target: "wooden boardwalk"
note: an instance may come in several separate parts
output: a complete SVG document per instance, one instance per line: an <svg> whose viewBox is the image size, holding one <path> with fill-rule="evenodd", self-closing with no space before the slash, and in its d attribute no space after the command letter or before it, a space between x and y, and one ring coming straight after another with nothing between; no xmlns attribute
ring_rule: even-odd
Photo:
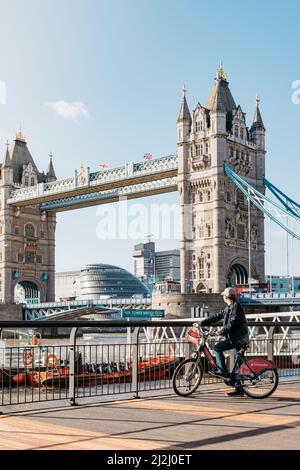
<svg viewBox="0 0 300 470"><path fill-rule="evenodd" d="M223 389L198 393L192 398L182 398L173 396L111 402L96 405L62 408L25 413L0 415L0 449L49 449L89 450L93 449L122 450L221 449L300 449L300 382L294 382L290 384L282 384L273 397L263 400L252 400L246 397L232 398L225 396Z"/></svg>

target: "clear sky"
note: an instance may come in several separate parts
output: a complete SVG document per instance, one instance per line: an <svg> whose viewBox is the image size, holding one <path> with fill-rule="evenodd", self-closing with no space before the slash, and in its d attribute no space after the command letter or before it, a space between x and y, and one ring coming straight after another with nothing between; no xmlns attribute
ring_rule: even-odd
<svg viewBox="0 0 300 470"><path fill-rule="evenodd" d="M180 105L182 84L186 84L190 109L199 101L204 104L211 87L219 59L223 59L233 96L247 114L248 125L252 118L256 93L261 97L261 111L267 131L267 177L296 199L300 201L299 178L300 105L292 104L292 82L300 80L299 59L299 29L300 1L254 0L248 2L215 0L211 2L191 0L25 0L0 0L0 83L6 83L6 104L0 104L0 145L4 154L6 139L12 140L21 123L28 142L28 146L40 170L47 169L49 151L53 151L55 168L58 178L73 176L74 169L83 164L97 172L100 163L106 163L113 167L132 161L139 161L147 151L158 157L176 151L176 121ZM87 262L108 262L132 269L131 247L139 240L100 240L97 236L98 215L95 208L59 214L57 232L57 270L77 269ZM285 237L273 229L272 270L276 273L286 274ZM177 193L141 200L148 208L151 202L177 203ZM295 241L295 271L300 275L300 243ZM179 247L176 240L161 240L156 243L162 249Z"/></svg>

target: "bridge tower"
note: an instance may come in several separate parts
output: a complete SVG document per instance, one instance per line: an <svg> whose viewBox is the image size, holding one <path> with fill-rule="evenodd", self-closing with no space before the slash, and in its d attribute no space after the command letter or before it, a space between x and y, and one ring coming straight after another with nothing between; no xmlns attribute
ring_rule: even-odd
<svg viewBox="0 0 300 470"><path fill-rule="evenodd" d="M51 155L47 173L40 173L28 149L24 135L20 131L11 145L8 143L3 162L0 166L0 299L6 303L12 303L23 300L24 298L42 302L49 301L54 301L55 271L55 239L56 215L51 213L43 213L35 205L22 208L12 207L7 204L7 200L11 191L17 188L34 186L40 183L54 181L56 178Z"/></svg>
<svg viewBox="0 0 300 470"><path fill-rule="evenodd" d="M223 166L224 161L240 175L261 192L264 193L263 178L265 171L265 130L259 107L259 99L256 100L256 107L251 128L247 127L245 114L240 105L236 105L230 90L226 74L221 63L209 96L204 106L198 103L191 114L186 99L185 89L177 122L178 180L180 203L181 237L180 245L181 255L181 293L221 292L226 285L235 285L248 283L249 273L252 279L264 281L264 215L252 205L249 210L247 199L239 189L224 175ZM251 250L251 268L249 271L249 235ZM250 223L247 217L250 209Z"/></svg>

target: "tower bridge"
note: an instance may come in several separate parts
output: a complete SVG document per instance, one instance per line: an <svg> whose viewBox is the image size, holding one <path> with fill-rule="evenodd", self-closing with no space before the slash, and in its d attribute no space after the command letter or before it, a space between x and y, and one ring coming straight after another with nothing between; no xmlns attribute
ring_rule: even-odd
<svg viewBox="0 0 300 470"><path fill-rule="evenodd" d="M190 113L184 89L177 124L177 153L144 162L132 163L110 170L91 172L89 167L82 167L70 178L57 181L51 154L47 172L40 172L28 148L24 135L20 131L11 145L7 147L1 168L0 193L1 197L0 214L0 298L6 303L13 303L16 288L25 290L25 297L32 297L41 302L53 302L55 298L54 286L56 213L96 205L175 191L179 193L180 222L181 294L220 293L226 285L246 284L250 278L263 282L265 276L265 261L264 216L268 216L291 235L298 237L291 224L286 225L279 220L278 211L300 223L300 218L295 201L286 197L286 204L282 192L276 192L265 177L265 129L260 110L260 102L257 97L253 119L249 127L246 121L246 115L241 106L237 105L231 93L224 69L219 67L210 94L204 105L198 103ZM273 194L281 197L276 203L265 197L266 187L273 189Z"/></svg>

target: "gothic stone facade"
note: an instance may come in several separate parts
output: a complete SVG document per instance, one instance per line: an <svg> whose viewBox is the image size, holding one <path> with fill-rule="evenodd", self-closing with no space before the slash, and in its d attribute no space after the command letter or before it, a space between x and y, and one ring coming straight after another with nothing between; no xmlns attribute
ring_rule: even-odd
<svg viewBox="0 0 300 470"><path fill-rule="evenodd" d="M55 238L56 218L55 214L43 213L36 207L30 206L22 208L11 207L7 203L11 189L35 185L41 182L50 182L56 179L51 156L47 174L39 172L29 151L23 134L19 132L11 146L7 148L3 163L0 168L0 299L6 303L13 303L17 298L18 290L22 292L25 297L37 299L42 302L55 300Z"/></svg>
<svg viewBox="0 0 300 470"><path fill-rule="evenodd" d="M265 130L259 108L259 99L257 98L253 122L249 130L246 124L246 117L241 107L236 105L229 88L227 78L222 66L217 73L209 98L204 106L198 103L194 111L190 114L185 95L185 89L177 123L178 141L180 210L181 226L181 285L182 293L193 292L209 292L220 293L226 285L236 285L248 282L249 268L249 235L251 239L251 279L264 280L264 218L262 213L251 204L250 223L248 227L248 210L247 199L243 194L229 179L223 172L223 163L225 162L259 191L264 193L263 178L265 171Z"/></svg>

